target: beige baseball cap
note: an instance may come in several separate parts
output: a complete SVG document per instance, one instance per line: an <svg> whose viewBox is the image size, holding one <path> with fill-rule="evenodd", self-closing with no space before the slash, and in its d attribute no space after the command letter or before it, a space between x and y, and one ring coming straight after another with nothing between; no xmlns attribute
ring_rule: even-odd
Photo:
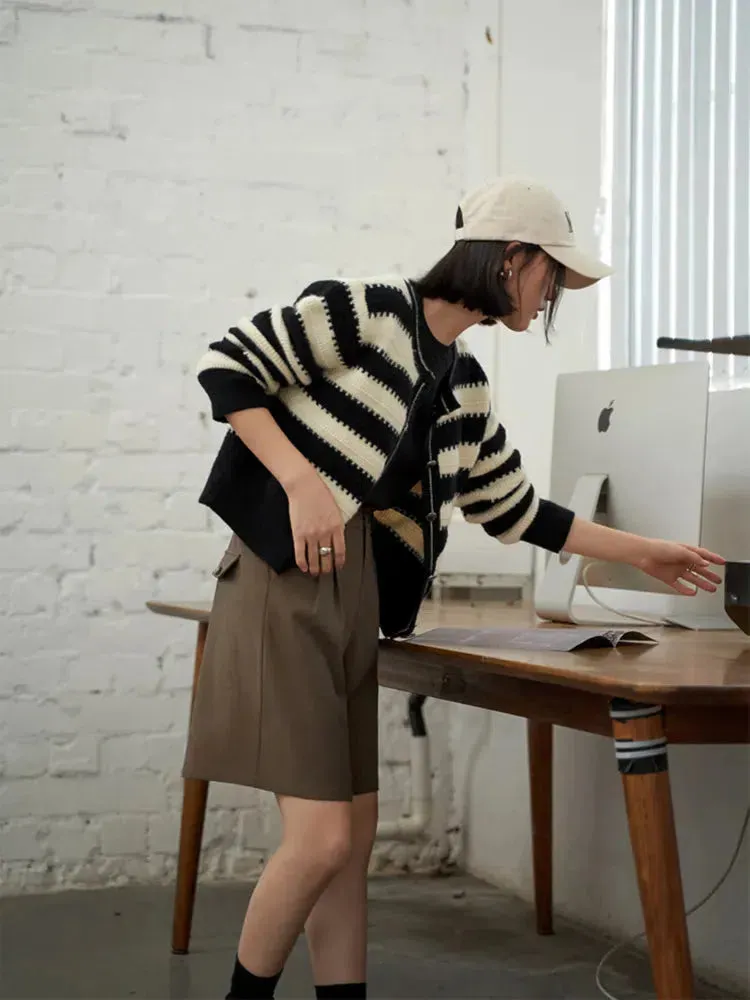
<svg viewBox="0 0 750 1000"><path fill-rule="evenodd" d="M519 177L497 178L469 194L460 204L457 216L456 241L467 240L517 241L539 245L548 255L566 267L565 286L572 289L586 288L612 273L612 268L580 249L577 245L574 228L568 211L553 192L541 184Z"/></svg>

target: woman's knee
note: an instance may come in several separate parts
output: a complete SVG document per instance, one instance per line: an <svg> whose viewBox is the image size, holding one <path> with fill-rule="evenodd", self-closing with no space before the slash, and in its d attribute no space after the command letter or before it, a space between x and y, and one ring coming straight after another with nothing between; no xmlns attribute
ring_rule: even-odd
<svg viewBox="0 0 750 1000"><path fill-rule="evenodd" d="M331 878L347 865L352 856L354 845L351 803L280 799L279 803L284 823L284 843L301 861L321 878Z"/></svg>
<svg viewBox="0 0 750 1000"><path fill-rule="evenodd" d="M321 874L334 875L346 867L352 855L353 847L353 841L350 827L337 824L333 824L329 827L321 830L312 851L316 866Z"/></svg>

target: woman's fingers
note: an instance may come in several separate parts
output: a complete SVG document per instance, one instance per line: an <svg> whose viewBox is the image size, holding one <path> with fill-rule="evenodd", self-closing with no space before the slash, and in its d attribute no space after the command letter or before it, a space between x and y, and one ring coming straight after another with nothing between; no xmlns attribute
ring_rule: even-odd
<svg viewBox="0 0 750 1000"><path fill-rule="evenodd" d="M319 548L320 544L317 538L309 538L307 542L307 558L310 575L317 576L320 572L320 564L321 560Z"/></svg>
<svg viewBox="0 0 750 1000"><path fill-rule="evenodd" d="M343 523L341 523L333 533L331 542L334 552L334 560L336 569L341 570L345 564L346 552L345 535Z"/></svg>
<svg viewBox="0 0 750 1000"><path fill-rule="evenodd" d="M705 559L703 553L707 550L695 550L697 556L700 553L699 559L689 565L681 575L683 579L695 584L700 589L712 592L716 591L716 586L722 583L722 577L710 568L710 562Z"/></svg>
<svg viewBox="0 0 750 1000"><path fill-rule="evenodd" d="M329 536L318 540L318 548L320 564L320 569L321 573L329 573L333 570L334 564L334 555L335 551L332 538Z"/></svg>
<svg viewBox="0 0 750 1000"><path fill-rule="evenodd" d="M334 568L339 569L344 565L346 549L343 522L332 529L326 529L322 534L319 530L305 535L298 531L294 536L295 560L300 570L315 576L332 572Z"/></svg>
<svg viewBox="0 0 750 1000"><path fill-rule="evenodd" d="M725 558L711 551L701 547L691 546L686 546L689 550L699 556L706 564L723 565L726 563Z"/></svg>
<svg viewBox="0 0 750 1000"><path fill-rule="evenodd" d="M344 550L343 528L340 533L330 534L310 540L307 545L308 555L308 562L310 566L310 574L315 575L333 572L334 566L339 569L343 564Z"/></svg>
<svg viewBox="0 0 750 1000"><path fill-rule="evenodd" d="M330 573L344 555L343 523L341 513L329 489L318 476L307 480L304 488L290 494L289 513L295 547L295 560L301 571L317 576L322 572Z"/></svg>
<svg viewBox="0 0 750 1000"><path fill-rule="evenodd" d="M709 569L694 570L695 574L708 581L713 584L720 584L722 581L722 577Z"/></svg>
<svg viewBox="0 0 750 1000"><path fill-rule="evenodd" d="M302 572L308 572L309 568L307 558L307 551L305 539L295 535L293 541L294 539L295 560L298 567Z"/></svg>
<svg viewBox="0 0 750 1000"><path fill-rule="evenodd" d="M717 585L721 583L721 577L710 570L704 568L698 564L685 568L671 585L678 593L693 596L699 590L714 594L717 589Z"/></svg>
<svg viewBox="0 0 750 1000"><path fill-rule="evenodd" d="M680 574L682 580L694 585L699 589L712 593L716 591L717 585L721 583L721 577L717 574L710 570L701 566L695 564L687 568L684 572Z"/></svg>

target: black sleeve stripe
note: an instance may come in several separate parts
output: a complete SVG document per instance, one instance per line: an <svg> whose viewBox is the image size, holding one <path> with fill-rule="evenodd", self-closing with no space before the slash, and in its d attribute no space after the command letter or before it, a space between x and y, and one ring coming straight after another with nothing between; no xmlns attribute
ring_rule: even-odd
<svg viewBox="0 0 750 1000"><path fill-rule="evenodd" d="M295 304L307 297L313 295L321 298L325 298L333 287L342 283L334 279L321 279L313 282L306 286L295 301Z"/></svg>
<svg viewBox="0 0 750 1000"><path fill-rule="evenodd" d="M345 366L352 367L356 366L360 339L360 332L358 319L351 296L349 288L341 282L332 282L330 288L325 295L324 299L330 319L330 324L339 354Z"/></svg>
<svg viewBox="0 0 750 1000"><path fill-rule="evenodd" d="M246 370L249 376L258 382L263 389L268 388L267 379L261 369L257 367L253 358L248 356L241 348L227 339L221 341L210 345L212 349L221 353L242 365Z"/></svg>
<svg viewBox="0 0 750 1000"><path fill-rule="evenodd" d="M486 420L485 416L473 414L464 414L453 419L447 419L435 424L433 430L433 440L437 448L442 451L463 444L476 447L481 444Z"/></svg>
<svg viewBox="0 0 750 1000"><path fill-rule="evenodd" d="M347 458L344 454L313 431L286 408L279 397L275 397L272 412L282 430L292 442L313 465L326 471L341 487L355 497L361 498L368 495L373 485L373 478Z"/></svg>
<svg viewBox="0 0 750 1000"><path fill-rule="evenodd" d="M489 534L495 537L503 535L511 531L515 526L526 514L533 504L535 496L534 490L525 483L524 488L528 491L508 511L496 518L482 524L483 529Z"/></svg>
<svg viewBox="0 0 750 1000"><path fill-rule="evenodd" d="M324 378L307 389L308 394L333 416L346 412L349 416L347 422L348 426L385 454L390 454L395 445L398 435L396 430L370 410L359 400L354 399L329 378Z"/></svg>
<svg viewBox="0 0 750 1000"><path fill-rule="evenodd" d="M311 381L322 373L316 361L303 324L297 311L294 307L287 306L281 309L281 318L288 330L291 344L297 358L302 367L306 372Z"/></svg>
<svg viewBox="0 0 750 1000"><path fill-rule="evenodd" d="M228 332L236 338L249 353L256 353L256 346L251 338L238 327L231 327Z"/></svg>
<svg viewBox="0 0 750 1000"><path fill-rule="evenodd" d="M270 348L274 352L282 359L293 374L294 370L286 356L286 352L282 346L273 327L270 311L264 311L255 316L252 321L253 325L257 328L262 336L267 342ZM272 364L266 352L253 343L252 339L235 328L229 330L251 349L259 354L263 363L268 365ZM277 380L283 385L289 385L289 377L285 376Z"/></svg>
<svg viewBox="0 0 750 1000"><path fill-rule="evenodd" d="M483 458L488 457L494 453L503 451L507 443L507 434L505 428L500 424L495 433L486 441L482 445L480 457Z"/></svg>
<svg viewBox="0 0 750 1000"><path fill-rule="evenodd" d="M506 476L518 471L522 465L520 453L515 450L503 464L488 472L479 476L471 477L468 481L468 492L473 492L490 485Z"/></svg>
<svg viewBox="0 0 750 1000"><path fill-rule="evenodd" d="M248 360L248 355L229 342L228 346L239 352L242 356L243 363L248 366L253 365L255 371L261 372L261 364L280 388L289 384L288 376L273 362L269 356L257 348L250 338L238 328L231 328L229 332L240 340L252 354L252 360ZM265 376L262 380L267 383Z"/></svg>
<svg viewBox="0 0 750 1000"><path fill-rule="evenodd" d="M461 416L462 439L466 444L481 444L486 429L487 419L485 414L467 414ZM486 446L483 445L480 451L480 458L484 456Z"/></svg>
<svg viewBox="0 0 750 1000"><path fill-rule="evenodd" d="M525 480L513 490L506 494L490 499L479 500L466 505L463 508L464 514L468 516L475 516L482 515L501 503L508 502L525 490L529 488L529 484Z"/></svg>
<svg viewBox="0 0 750 1000"><path fill-rule="evenodd" d="M462 425L462 421L458 419L455 419L436 424L433 429L433 441L435 448L439 451L446 451L459 445L463 440Z"/></svg>
<svg viewBox="0 0 750 1000"><path fill-rule="evenodd" d="M463 514L467 517L478 516L485 513L499 501L496 500L492 502L484 500L462 505Z"/></svg>
<svg viewBox="0 0 750 1000"><path fill-rule="evenodd" d="M433 441L438 450L444 451L463 443L470 446L477 446L481 443L486 423L485 415L467 414L457 419L446 420L435 425L433 433Z"/></svg>

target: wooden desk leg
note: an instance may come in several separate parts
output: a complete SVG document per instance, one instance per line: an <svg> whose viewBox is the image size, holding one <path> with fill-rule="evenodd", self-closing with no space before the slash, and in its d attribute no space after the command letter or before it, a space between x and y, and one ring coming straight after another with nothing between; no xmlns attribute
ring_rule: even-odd
<svg viewBox="0 0 750 1000"><path fill-rule="evenodd" d="M172 950L173 954L188 954L189 947L205 816L209 782L197 779L185 779L181 823L177 875L173 916ZM208 623L201 622L199 626L195 654L193 683L191 699L191 710L195 697L208 628Z"/></svg>
<svg viewBox="0 0 750 1000"><path fill-rule="evenodd" d="M552 898L553 894L553 837L552 828L553 804L553 727L550 723L529 719L527 725L527 738L529 767L532 834L532 850L537 931L540 935L553 934Z"/></svg>
<svg viewBox="0 0 750 1000"><path fill-rule="evenodd" d="M611 709L616 755L623 782L631 842L636 868L655 987L659 1000L692 1000L695 995L683 892L669 778L663 710L659 707L633 703L622 699L613 699Z"/></svg>

